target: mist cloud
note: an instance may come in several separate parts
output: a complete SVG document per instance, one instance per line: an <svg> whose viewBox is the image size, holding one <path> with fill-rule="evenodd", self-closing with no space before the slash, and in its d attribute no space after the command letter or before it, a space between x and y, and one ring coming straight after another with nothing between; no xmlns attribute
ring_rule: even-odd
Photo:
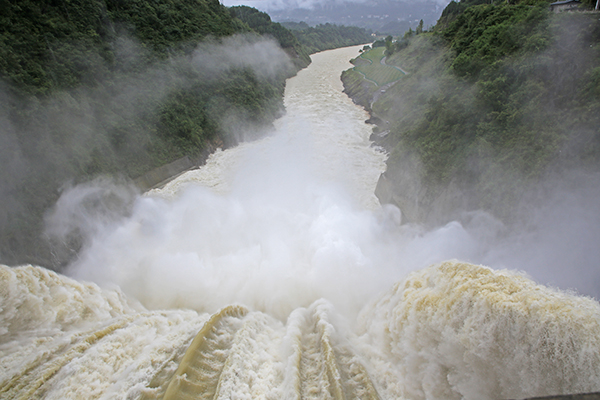
<svg viewBox="0 0 600 400"><path fill-rule="evenodd" d="M42 98L14 94L4 83L0 88L0 166L2 172L0 190L3 200L0 210L0 230L4 241L0 253L0 261L6 263L23 262L22 253L27 252L29 257L40 239L30 232L22 236L23 220L28 228L41 229L40 214L50 206L60 188L74 183L82 174L92 176L105 165L119 166L127 162L130 166L133 158L145 160L147 146L153 139L156 116L166 98L173 93L199 84L216 83L229 71L243 69L251 71L257 79L278 80L290 74L293 68L288 56L273 39L248 34L229 37L222 40L210 39L202 43L189 55L173 55L164 61L156 59L134 39L126 36L118 37L112 44L115 72L108 80L105 74L110 68L99 68L100 74L82 77L82 81L95 83L73 89L55 92ZM215 115L215 121L225 134L238 130L243 111L226 103L227 115ZM40 254L32 258L32 262L49 266L48 255ZM233 142L243 136L237 132ZM120 171L104 171L118 174Z"/></svg>
<svg viewBox="0 0 600 400"><path fill-rule="evenodd" d="M264 78L273 78L281 74L287 73L294 68L289 58L276 41L252 35L238 35L227 37L219 41L207 41L199 45L193 53L192 63L198 68L204 69L214 74L226 70L236 68L251 68L257 76Z"/></svg>
<svg viewBox="0 0 600 400"><path fill-rule="evenodd" d="M303 87L303 94L310 94L309 101L296 103L289 107L290 113L279 121L276 134L258 142L248 143L211 156L205 170L190 171L176 184L134 199L127 213L117 214L118 220L78 205L91 188L72 188L64 192L54 215L64 215L64 208L83 211L91 216L69 219L75 223L92 224L94 232L78 259L67 271L72 276L107 286L116 285L151 309L188 308L211 312L236 302L283 319L295 308L305 306L320 298L327 298L344 315L353 316L371 299L410 272L450 259L521 271L531 276L538 282L599 297L596 243L599 235L598 177L593 174L570 175L549 179L544 189L527 197L519 210L522 223L509 227L484 211L469 212L442 226L429 228L415 224L401 224L400 211L392 205L366 210L353 196L351 180L356 174L353 169L359 158L337 150L331 143L311 136L313 130L332 133L334 143L348 139L350 148L364 145L347 121L364 120L364 114L352 115L342 106L324 109L323 104L334 103L320 85L317 93ZM307 106L315 121L297 114ZM312 102L322 94L330 103Z"/></svg>
<svg viewBox="0 0 600 400"><path fill-rule="evenodd" d="M600 174L576 170L572 170L563 173L559 176L548 177L542 186L532 194L526 194L517 214L521 216L521 222L502 237L489 250L481 262L496 267L507 267L527 271L533 278L545 284L563 289L571 289L579 293L600 299L600 220Z"/></svg>
<svg viewBox="0 0 600 400"><path fill-rule="evenodd" d="M230 189L220 195L193 182L181 188L174 198L155 195L137 197L130 214L116 224L106 224L107 218L93 215L78 204L90 188L74 188L65 193L55 212L57 218L67 210L78 210L88 214L86 218L69 219L87 224L98 217L95 235L68 272L72 276L106 285L115 284L150 308L188 308L212 312L228 304L240 303L283 319L295 308L308 305L321 298L329 299L344 314L352 316L372 297L411 271L448 258L468 258L477 251L478 244L458 222L427 233L417 226L398 226L397 212L388 208L369 212L358 207L343 186L324 179L311 162L310 148L302 137L291 137L280 132L278 136L233 150L241 157L241 162L233 168L234 178ZM218 152L212 162L220 164Z"/></svg>
<svg viewBox="0 0 600 400"><path fill-rule="evenodd" d="M600 297L597 239L600 233L599 207L594 200L598 190L552 186L550 191L542 194L535 206L523 210L523 225L509 229L492 216L482 211L468 213L458 220L430 230L415 224L399 224L398 210L390 205L371 211L357 207L344 185L326 180L312 162L310 141L292 134L279 132L277 136L229 150L227 158L220 151L210 159L209 168L227 168L226 179L231 179L231 186L216 192L195 182L194 174L202 174L201 170L188 172L187 184L135 198L130 213L113 224L110 211L107 217L79 205L85 193L100 193L87 186L67 191L57 206L55 217L74 209L89 215L69 220L94 227L95 232L78 261L70 267L69 274L80 279L91 280L105 286L115 284L150 308L188 308L211 312L229 304L240 303L283 319L295 308L305 306L324 297L346 316L352 317L371 299L411 272L445 260L454 259L525 273L541 283ZM230 156L238 161L232 166ZM589 182L588 176L578 183Z"/></svg>

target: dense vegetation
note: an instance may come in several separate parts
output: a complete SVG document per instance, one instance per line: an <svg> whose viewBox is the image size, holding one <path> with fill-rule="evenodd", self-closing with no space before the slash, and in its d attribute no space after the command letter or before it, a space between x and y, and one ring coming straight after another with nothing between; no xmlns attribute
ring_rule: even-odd
<svg viewBox="0 0 600 400"><path fill-rule="evenodd" d="M305 23L287 22L282 25L291 30L300 43L311 53L342 47L370 43L372 40L370 33L363 28L330 24L322 24L312 27Z"/></svg>
<svg viewBox="0 0 600 400"><path fill-rule="evenodd" d="M396 81L405 75L399 67L385 65L384 56L385 48L380 47L360 55L360 56L352 61L355 66L355 70L367 76L379 86L381 86Z"/></svg>
<svg viewBox="0 0 600 400"><path fill-rule="evenodd" d="M270 16L253 8L245 6L237 6L229 8L231 15L245 23L251 29L263 35L267 35L276 39L282 48L286 49L295 64L300 68L306 67L310 62L309 52L299 42L295 35L289 30L280 24L272 22Z"/></svg>
<svg viewBox="0 0 600 400"><path fill-rule="evenodd" d="M554 14L548 10L548 2L522 2L479 4L472 2L450 3L432 32L410 37L387 59L387 63L400 66L410 73L383 94L361 81L352 71L345 74L346 90L366 106L375 93L379 98L372 106L373 113L380 118L379 141L391 150L386 181L392 188L387 191L388 200L400 204L407 219L436 223L455 217L457 212L484 208L507 221L516 218L515 207L529 190L550 174L560 174L574 167L598 171L600 156L600 25L597 13L582 12Z"/></svg>
<svg viewBox="0 0 600 400"><path fill-rule="evenodd" d="M128 67L122 64L128 61L116 53L115 42L119 37L128 36L139 41L142 47L149 47L153 50L144 55L148 58L164 59L168 52L192 50L195 43L209 35L219 37L233 34L237 30L234 21L217 0L173 0L160 2L104 0L87 0L63 2L24 0L20 1L3 0L0 29L0 70L4 79L24 90L40 93L48 90L75 87L83 83L93 84L115 71Z"/></svg>
<svg viewBox="0 0 600 400"><path fill-rule="evenodd" d="M221 5L218 0L162 0L158 1L86 0L64 1L0 0L0 33L0 191L3 201L0 207L0 263L32 262L53 267L65 261L61 245L43 240L44 214L54 204L64 185L87 181L103 175L119 176L127 180L134 179L155 168L185 156L197 165L215 148L232 145L244 134L251 134L251 127L268 124L283 112L282 95L286 78L311 62L290 32L268 20L259 27L242 15ZM295 55L294 64L288 62L278 46L259 34L269 34L289 54ZM247 14L262 14L248 9ZM263 53L254 55L259 47Z"/></svg>

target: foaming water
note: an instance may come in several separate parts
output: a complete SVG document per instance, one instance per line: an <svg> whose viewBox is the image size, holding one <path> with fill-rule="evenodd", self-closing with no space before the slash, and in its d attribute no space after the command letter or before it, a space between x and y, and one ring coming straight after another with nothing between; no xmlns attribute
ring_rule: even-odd
<svg viewBox="0 0 600 400"><path fill-rule="evenodd" d="M392 206L380 206L373 193L387 155L370 145L366 113L343 95L339 75L357 53L358 47L314 54L312 65L287 82L285 101L287 112L265 139L214 153L203 168L189 171L165 186L128 201L132 209L103 220L75 217L81 232L91 233L78 260L67 269L71 279L34 266L0 267L0 398L169 398L360 399L492 399L600 390L600 307L596 301L540 286L521 274L458 262L441 262L450 258L477 262L488 255L490 216L474 215L468 228L455 221L432 231L401 224L400 210ZM54 216L65 216L97 188L92 183L65 194ZM62 230L70 221L58 221Z"/></svg>
<svg viewBox="0 0 600 400"><path fill-rule="evenodd" d="M340 56L332 57L326 53L314 55L313 66L288 81L285 99L287 115L276 122L276 130L265 139L213 154L203 168L188 172L162 189L154 190L136 202L131 218L95 237L94 242L70 269L70 275L104 284L114 283L152 309L186 307L211 313L231 303L240 303L283 319L295 308L309 305L320 298L326 298L354 314L376 290L387 286L390 273L399 278L404 273L378 255L380 244L387 234L381 223L383 216L374 193L376 182L385 167L385 154L369 145L370 127L363 122L369 116L343 94L339 75L357 49L343 49Z"/></svg>
<svg viewBox="0 0 600 400"><path fill-rule="evenodd" d="M352 48L314 55L313 65L288 81L285 102L288 114L276 122L276 129L267 138L213 154L203 168L189 171L163 188L154 190L137 200L130 217L96 235L92 244L69 269L69 275L103 284L113 283L151 309L186 307L211 313L232 303L239 303L284 320L296 307L305 307L323 297L351 319L370 298L410 271L449 258L467 258L474 254L478 245L457 222L426 234L413 227L400 225L400 212L392 206L380 207L374 191L378 177L384 171L386 155L368 141L372 128L363 121L369 116L343 93L339 76L357 50Z"/></svg>
<svg viewBox="0 0 600 400"><path fill-rule="evenodd" d="M600 357L600 316L598 303L588 298L573 296L538 285L526 278L509 271L494 271L486 267L456 262L447 262L412 273L370 306L365 307L361 315L361 332L383 352L371 358L380 364L381 373L395 385L400 383L402 398L419 399L441 398L456 399L518 398L566 393L582 393L598 390ZM397 374L389 371L391 365Z"/></svg>

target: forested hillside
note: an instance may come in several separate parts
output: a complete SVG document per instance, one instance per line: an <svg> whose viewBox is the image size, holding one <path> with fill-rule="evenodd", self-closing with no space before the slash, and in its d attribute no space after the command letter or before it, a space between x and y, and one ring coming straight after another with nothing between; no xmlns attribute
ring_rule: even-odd
<svg viewBox="0 0 600 400"><path fill-rule="evenodd" d="M373 39L369 32L363 28L351 26L344 26L332 24L321 24L311 27L307 23L286 22L281 25L291 30L298 40L311 54L316 52L343 47L368 43L372 42Z"/></svg>
<svg viewBox="0 0 600 400"><path fill-rule="evenodd" d="M235 6L230 8L231 15L246 24L250 29L263 35L275 38L286 51L296 65L300 68L306 67L310 63L310 59L308 50L300 44L294 34L280 24L272 22L269 15L256 9L245 6Z"/></svg>
<svg viewBox="0 0 600 400"><path fill-rule="evenodd" d="M77 0L65 2L22 0L2 0L0 5L0 191L3 200L0 209L0 262L8 264L30 262L46 266L58 266L77 251L79 232L73 232L72 243L52 242L44 230L44 216L60 195L62 188L102 176L132 180L155 168L185 157L190 165L199 164L214 148L234 145L239 139L270 123L283 112L282 96L286 79L311 61L290 32L269 22L254 28L216 0L163 0L150 2L139 0ZM291 62L280 47L293 58Z"/></svg>
<svg viewBox="0 0 600 400"><path fill-rule="evenodd" d="M538 200L550 186L551 178L564 183L575 170L579 176L597 172L600 164L600 22L598 13L582 11L556 14L550 12L548 2L527 0L522 2L479 4L475 2L450 3L432 32L410 33L388 45L387 63L402 68L409 73L384 93L351 70L344 74L346 90L379 118L376 139L390 151L388 170L378 186L378 193L382 199L400 205L406 221L442 223L467 211L483 209L507 222L518 220L520 205ZM370 103L375 94L378 101Z"/></svg>

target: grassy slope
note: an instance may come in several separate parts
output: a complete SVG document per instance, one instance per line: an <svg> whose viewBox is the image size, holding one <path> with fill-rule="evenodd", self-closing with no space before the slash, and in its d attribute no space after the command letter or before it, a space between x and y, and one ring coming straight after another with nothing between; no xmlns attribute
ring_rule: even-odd
<svg viewBox="0 0 600 400"><path fill-rule="evenodd" d="M356 58L350 61L356 66L353 68L342 73L342 80L344 81L345 91L356 103L371 111L372 100L377 92L381 90L385 85L393 83L403 78L405 74L401 68L389 63L382 65L381 61L384 56L385 47L377 47L366 51Z"/></svg>
<svg viewBox="0 0 600 400"><path fill-rule="evenodd" d="M380 62L385 56L384 54L385 48L381 47L378 47L362 53L354 62L356 71L363 74L366 78L377 83L378 87L398 80L405 75L401 70L391 65L384 65Z"/></svg>

